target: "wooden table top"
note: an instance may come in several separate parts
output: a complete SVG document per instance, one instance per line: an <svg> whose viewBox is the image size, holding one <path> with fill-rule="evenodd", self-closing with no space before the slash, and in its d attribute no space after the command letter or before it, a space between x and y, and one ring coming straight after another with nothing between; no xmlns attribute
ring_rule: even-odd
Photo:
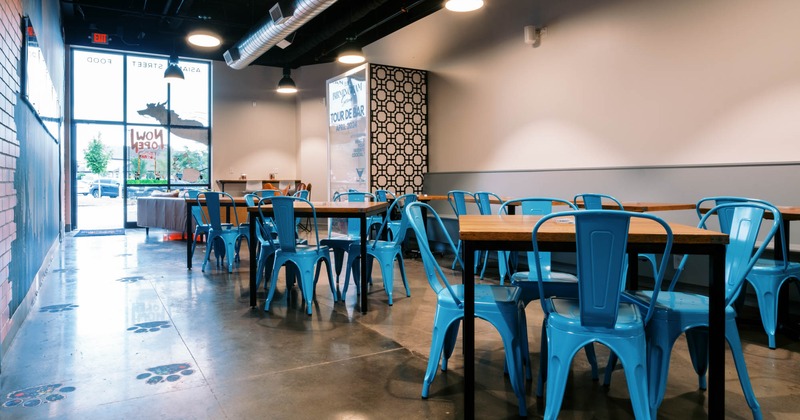
<svg viewBox="0 0 800 420"><path fill-rule="evenodd" d="M696 208L696 204L692 203L680 203L658 202L621 202L625 211L642 212L668 211L679 210L693 210ZM612 203L603 203L603 209L618 209L617 203ZM583 203L579 200L577 205L583 208Z"/></svg>
<svg viewBox="0 0 800 420"><path fill-rule="evenodd" d="M233 197L235 205L240 206L246 206L246 202L244 196L239 196L237 197ZM230 200L224 197L220 197L220 204L223 206L230 206ZM185 200L188 203L192 203L190 204L195 205L199 202L197 198L192 198L186 197ZM201 205L205 205L205 198L200 198L199 201Z"/></svg>
<svg viewBox="0 0 800 420"><path fill-rule="evenodd" d="M379 212L385 210L388 206L388 202L312 202L317 213L319 214L328 212L357 214ZM299 202L294 205L296 214L311 214L311 207L304 203ZM248 212L254 213L258 213L259 207L257 206L247 207ZM264 205L264 209L271 212L271 205Z"/></svg>
<svg viewBox="0 0 800 420"><path fill-rule="evenodd" d="M422 194L417 195L417 200L421 202L438 201L436 200L443 201L447 201L448 197L447 195L438 195ZM490 197L490 204L502 204L507 201L511 199L507 197L501 197L502 201L498 200L494 197ZM474 203L473 201L469 203Z"/></svg>
<svg viewBox="0 0 800 420"><path fill-rule="evenodd" d="M795 221L800 220L800 206L776 206L785 221ZM709 206L704 206L700 208L700 212L704 214L709 211L713 207ZM768 212L765 213L765 218L772 219L772 214Z"/></svg>
<svg viewBox="0 0 800 420"><path fill-rule="evenodd" d="M537 216L511 215L464 215L459 218L459 235L461 240L478 241L531 241L532 229L541 217ZM673 243L678 244L728 244L728 236L722 233L702 229L692 226L674 223L668 223L673 231ZM540 228L539 237L541 241L554 242L575 242L575 225L572 217L552 218ZM638 219L631 219L628 242L633 243L664 243L666 238L662 227L652 220Z"/></svg>

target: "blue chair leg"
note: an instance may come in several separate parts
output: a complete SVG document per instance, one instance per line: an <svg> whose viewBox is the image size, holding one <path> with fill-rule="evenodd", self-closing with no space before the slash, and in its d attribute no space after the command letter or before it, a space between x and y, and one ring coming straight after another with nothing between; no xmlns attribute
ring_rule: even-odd
<svg viewBox="0 0 800 420"><path fill-rule="evenodd" d="M210 234L207 240L205 255L201 269L202 272L204 272L210 257L210 254L214 245L214 239L216 239L212 236Z"/></svg>
<svg viewBox="0 0 800 420"><path fill-rule="evenodd" d="M698 376L698 385L699 389L703 390L707 389L706 375L708 363L708 332L706 328L692 328L685 332L691 361L695 371Z"/></svg>
<svg viewBox="0 0 800 420"><path fill-rule="evenodd" d="M461 322L460 318L454 321L450 324L445 332L444 341L443 356L441 362L441 370L446 372L449 358L451 357L456 345L457 341L457 337Z"/></svg>
<svg viewBox="0 0 800 420"><path fill-rule="evenodd" d="M572 336L571 334L562 334L554 340L554 331L548 331L547 368L546 383L547 391L547 401L545 406L544 419L549 419L553 420L557 419L562 404L571 362L578 349L584 345L576 341L583 341L582 338ZM558 342L557 346L554 342Z"/></svg>
<svg viewBox="0 0 800 420"><path fill-rule="evenodd" d="M456 252L456 256L454 259L451 269L455 270L458 260L458 256L461 254L462 244L461 240L459 239L457 246Z"/></svg>
<svg viewBox="0 0 800 420"><path fill-rule="evenodd" d="M523 365L521 349L521 340L528 341L526 336L519 337L518 331L508 330L509 325L498 323L493 323L500 333L504 345L505 357L505 363L508 367L509 379L515 394L518 399L518 408L519 416L523 417L527 416L527 404L525 396L525 376L523 372L519 367ZM509 327L519 330L520 325L513 325Z"/></svg>
<svg viewBox="0 0 800 420"><path fill-rule="evenodd" d="M316 272L314 278L314 284L316 287L321 269L321 264L324 263L326 267L326 273L328 277L334 304L338 298L337 290L333 280L331 265L329 258L321 258L317 263Z"/></svg>
<svg viewBox="0 0 800 420"><path fill-rule="evenodd" d="M666 320L653 318L648 326L646 330L647 340L647 365L648 369L647 374L651 415L654 416L664 399L672 349L676 340L682 333L679 326ZM657 322L659 325L652 324Z"/></svg>
<svg viewBox="0 0 800 420"><path fill-rule="evenodd" d="M410 297L410 291L407 280L404 264L404 260L402 254L402 249L397 255L399 269L406 293L406 297Z"/></svg>
<svg viewBox="0 0 800 420"><path fill-rule="evenodd" d="M422 398L428 398L430 386L435 377L439 362L442 357L443 348L445 345L445 337L451 325L442 325L442 318L449 315L437 308L437 310L434 321L434 327L432 333L432 338L428 361L421 394Z"/></svg>
<svg viewBox="0 0 800 420"><path fill-rule="evenodd" d="M655 416L655 412L651 410L649 403L647 382L641 379L647 375L646 358L646 352L642 351L629 351L630 349L639 348L644 350L646 346L644 334L636 337L627 337L615 339L616 343L609 343L613 353L620 355L624 369L629 391L630 398L635 417L637 419L648 419Z"/></svg>
<svg viewBox="0 0 800 420"><path fill-rule="evenodd" d="M736 324L735 318L728 318L726 321L726 337L731 349L738 376L746 401L752 412L754 419L759 420L762 418L760 407L755 397L750 380L742 350L741 343Z"/></svg>
<svg viewBox="0 0 800 420"><path fill-rule="evenodd" d="M751 273L747 278L748 282L754 287L763 326L767 335L770 349L776 349L776 333L778 313L778 298L780 289L787 280L794 280L800 292L800 280L790 277L785 278L778 282L774 276L764 276Z"/></svg>

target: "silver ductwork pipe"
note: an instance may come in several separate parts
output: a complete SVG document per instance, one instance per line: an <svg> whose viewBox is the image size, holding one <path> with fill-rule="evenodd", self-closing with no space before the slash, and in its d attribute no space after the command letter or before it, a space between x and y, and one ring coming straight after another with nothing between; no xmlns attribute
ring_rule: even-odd
<svg viewBox="0 0 800 420"><path fill-rule="evenodd" d="M223 54L225 61L231 68L242 69L258 58L278 42L286 38L300 27L336 2L338 0L300 0L295 5L293 15L277 26L269 15L251 30L232 47Z"/></svg>

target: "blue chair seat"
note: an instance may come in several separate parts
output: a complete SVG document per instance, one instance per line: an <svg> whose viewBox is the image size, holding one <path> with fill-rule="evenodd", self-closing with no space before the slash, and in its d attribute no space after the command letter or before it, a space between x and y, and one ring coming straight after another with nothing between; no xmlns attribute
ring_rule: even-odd
<svg viewBox="0 0 800 420"><path fill-rule="evenodd" d="M761 273L773 275L777 273L783 273L789 277L797 277L800 273L800 262L789 262L785 267L783 261L763 258L761 258L756 263L748 276L754 274L761 274Z"/></svg>
<svg viewBox="0 0 800 420"><path fill-rule="evenodd" d="M476 309L479 305L483 310L491 310L499 304L505 304L516 305L520 298L520 288L514 287L485 284L477 284L475 287L475 301ZM437 295L437 300L440 305L455 307L459 306L446 289L441 289ZM459 300L463 302L464 294L464 287L460 283L452 286L453 291Z"/></svg>
<svg viewBox="0 0 800 420"><path fill-rule="evenodd" d="M552 298L546 300L550 311L548 321L550 327L557 328L567 331L572 331L577 327L581 327L581 321L580 306L578 300L570 298ZM619 304L616 324L614 326L615 333L622 333L625 331L630 331L632 335L644 333L644 320L638 306L632 303L627 303L623 302ZM609 328L603 327L582 326L586 332L591 332L595 331L603 333L607 333Z"/></svg>
<svg viewBox="0 0 800 420"><path fill-rule="evenodd" d="M679 317L694 316L700 314L707 318L708 314L709 297L708 296L691 293L662 291L658 296L656 300L656 311L653 316L655 318ZM636 291L633 295L648 300L652 298L652 291L646 290ZM736 317L736 312L731 305L726 308L726 317ZM707 325L708 321L702 319L702 325Z"/></svg>

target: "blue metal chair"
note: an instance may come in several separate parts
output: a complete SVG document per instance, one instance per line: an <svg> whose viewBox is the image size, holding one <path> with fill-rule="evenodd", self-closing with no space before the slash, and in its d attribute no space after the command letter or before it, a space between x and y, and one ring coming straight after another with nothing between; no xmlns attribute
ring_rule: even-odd
<svg viewBox="0 0 800 420"><path fill-rule="evenodd" d="M371 257L368 261L366 277L371 276L372 260L377 260L380 265L384 287L388 296L388 305L393 305L394 262L397 261L407 298L411 296L405 271L402 246L408 226L407 218L404 214L399 222L400 226L397 232L390 240L386 241L377 239L369 241L367 245L367 254ZM351 244L348 250L347 271L343 289L340 298L344 300L349 284L350 272L353 272L356 290L359 290L360 277L358 260L360 257L360 242ZM406 205L417 200L415 194L407 194L395 198L387 211L384 221L380 227L376 238L380 238L384 231L387 231L392 211L402 203Z"/></svg>
<svg viewBox="0 0 800 420"><path fill-rule="evenodd" d="M333 251L334 259L334 268L336 275L336 292L339 293L339 281L342 269L344 265L344 253L347 252L352 244L360 244L360 220L356 219L346 219L346 233L342 234L334 233L333 224L334 219L329 219L328 228L328 238L322 240L320 244L329 248ZM365 192L349 191L350 192L335 193L332 200L334 202L344 201L353 202L365 202L367 199L374 200L375 198L373 194Z"/></svg>
<svg viewBox="0 0 800 420"><path fill-rule="evenodd" d="M656 308L648 328L648 377L651 414L655 415L664 397L672 347L679 336L685 332L692 362L699 377L699 387L705 390L708 356L708 334L709 300L707 296L675 291L676 284L685 266L688 256L684 256L678 269L667 290L659 293L657 288L652 291L639 291L631 296L638 301ZM726 249L725 280L726 294L726 318L725 335L731 350L743 392L755 419L761 419L761 413L750 383L735 319L736 315L732 305L740 292L745 278L777 231L781 221L781 214L774 206L753 202L731 202L715 206L702 217L698 226L704 228L709 217L716 215L721 219L720 225L729 228L729 243ZM770 212L774 220L762 244L754 251L765 212Z"/></svg>
<svg viewBox="0 0 800 420"><path fill-rule="evenodd" d="M578 298L578 278L570 273L552 272L551 267L551 254L547 252L539 252L539 260L542 276L538 274L534 252L527 252L527 260L529 271L516 272L511 275L511 283L520 288L522 302L526 307L531 301L543 298L557 297ZM553 213L553 203L559 203L564 205L566 210L577 210L576 206L569 201L556 198L540 197L526 197L505 202L500 206L499 214L506 214L508 206L514 203L519 205L522 215L534 215L543 216ZM544 390L543 384L546 373L547 336L543 335L540 343L541 347L540 367L538 376L537 397L543 396ZM589 344L583 347L591 368L592 379L596 381L599 377L596 356L593 345ZM508 251L499 251L501 277L504 277L506 272L510 273ZM541 295L538 282L540 278L544 285L545 295ZM541 332L546 333L544 327Z"/></svg>
<svg viewBox="0 0 800 420"><path fill-rule="evenodd" d="M464 316L464 288L462 284L451 285L432 253L427 240L426 222L422 217L421 209L425 208L429 216L433 216L433 224L438 226L453 251L457 250L438 215L428 204L414 202L405 207L404 213L416 235L427 279L437 296L437 304L433 326L431 347L422 389L422 398L428 398L430 385L433 381L440 361L442 372L447 370L447 362L455 347L460 322ZM527 413L527 405L525 395L525 376L523 372L527 354L523 354L522 344L527 342L527 331L524 307L520 299L520 291L518 287L481 284L476 284L475 289L475 317L488 321L499 332L504 345L505 362L509 372L509 379L518 401L519 415L524 417ZM456 260L461 263L460 256L456 252Z"/></svg>
<svg viewBox="0 0 800 420"><path fill-rule="evenodd" d="M468 213L466 204L468 200L473 202L476 201L473 193L461 190L452 190L447 193L447 199L457 218ZM459 238L456 249L456 255L460 256L462 245L461 241ZM454 259L451 269L455 269L457 263L459 258ZM475 266L476 268L479 254L476 250Z"/></svg>
<svg viewBox="0 0 800 420"><path fill-rule="evenodd" d="M269 198L264 198L259 203L260 212L263 204L271 204L273 208L273 218L278 234L279 247L275 254L275 258L270 287L265 304L265 311L268 311L275 292L280 267L290 262L295 266L299 275L299 284L306 303L308 316L312 314L312 305L315 287L321 270L320 261L325 263L334 302L338 299L333 281L328 247L320 245L317 224L316 212L312 203L301 198L289 196L276 196ZM312 212L313 228L316 240L314 245L298 244L295 238L295 204L310 206ZM316 271L312 276L312 272L316 266Z"/></svg>
<svg viewBox="0 0 800 420"><path fill-rule="evenodd" d="M666 233L662 262L655 279L656 288L653 296L657 299L672 244L672 230L663 220L651 215L612 210L589 210L554 213L545 216L533 227L532 238L537 272L543 272L537 236L544 223L570 223L569 218L574 218L575 227L578 288L578 299L556 297L540 300L546 316L545 325L547 336L547 397L544 419L557 419L563 399L571 360L580 348L594 342L605 344L623 363L634 413L637 419L649 419L651 415L648 403L648 388L645 380L647 353L645 337L645 327L655 311L655 300L646 306L644 316L635 303L623 302L621 289L624 282L628 230L631 219L638 218L651 220L659 224ZM539 277L540 296L547 296L546 283Z"/></svg>
<svg viewBox="0 0 800 420"><path fill-rule="evenodd" d="M619 200L612 196L604 194L592 193L582 193L574 196L573 203L577 206L579 201L582 201L585 209L590 210L603 210L603 200L608 200L614 203L617 210L625 210L622 204ZM654 254L639 254L638 258L646 260L650 263L654 277L657 270L657 264Z"/></svg>
<svg viewBox="0 0 800 420"><path fill-rule="evenodd" d="M227 254L228 260L228 271L232 273L234 260L236 257L236 249L240 239L246 237L240 229L234 200L231 195L223 192L200 192L197 197L197 208L201 207L200 201L204 198L210 227L208 232L208 236L205 257L203 262L201 271L204 272L209 259L212 248L214 248L217 259L217 266L220 266L222 260ZM235 223L231 225L223 225L221 221L221 202L223 199L230 202ZM222 245L215 243L222 240Z"/></svg>
<svg viewBox="0 0 800 420"><path fill-rule="evenodd" d="M192 240L192 246L190 256L192 259L197 244L198 238L202 236L207 236L208 232L211 227L204 215L202 209L199 205L192 206L191 213L195 224L195 228ZM197 197L201 191L199 190L191 189L187 191L187 197L191 199L197 199ZM228 223L224 223L223 226L232 226Z"/></svg>
<svg viewBox="0 0 800 420"><path fill-rule="evenodd" d="M502 198L498 195L494 193L485 191L474 192L473 197L481 215L489 215L494 214L492 210L492 199L495 199L497 204L502 204L503 202ZM478 251L475 260L475 272L477 272L477 266L479 263L482 256L483 258L482 268L480 274L480 279L484 278L489 255L489 251ZM501 284L503 284L503 279L501 276ZM498 251L498 256L501 254Z"/></svg>
<svg viewBox="0 0 800 420"><path fill-rule="evenodd" d="M278 246L275 242L277 235L272 218L265 215L262 206L262 202L266 199L266 204L270 204L269 197L264 198L260 198L257 204L259 209L260 217L257 221L251 220L251 223L258 223L255 230L258 242L257 253L257 264L256 291L261 283L262 278L271 278L275 256ZM249 206L257 205L253 201L257 196L254 194L246 194L245 199Z"/></svg>
<svg viewBox="0 0 800 420"><path fill-rule="evenodd" d="M742 285L743 289L739 296L744 296L748 282L754 288L763 326L768 337L769 349L776 349L776 335L778 312L778 298L780 290L784 283L789 280L796 280L794 283L800 292L800 263L788 260L788 255L787 239L781 223L778 234L781 240L781 251L782 259L759 258L746 277L747 282ZM741 197L720 196L703 198L697 204L698 217L702 216L700 208L702 204L710 203L714 205L732 202L758 202L772 206L772 204L763 200ZM730 229L729 221L722 221L726 218L722 214L720 218L722 232L727 233Z"/></svg>
<svg viewBox="0 0 800 420"><path fill-rule="evenodd" d="M396 198L395 194L387 190L383 189L377 189L374 193L376 203L377 202L387 202L391 200L395 200ZM372 232L373 228L380 228L384 221L384 217L378 216L369 216L367 224L367 232ZM391 225L390 225L387 233L390 234L393 232ZM393 223L399 227L399 220Z"/></svg>

